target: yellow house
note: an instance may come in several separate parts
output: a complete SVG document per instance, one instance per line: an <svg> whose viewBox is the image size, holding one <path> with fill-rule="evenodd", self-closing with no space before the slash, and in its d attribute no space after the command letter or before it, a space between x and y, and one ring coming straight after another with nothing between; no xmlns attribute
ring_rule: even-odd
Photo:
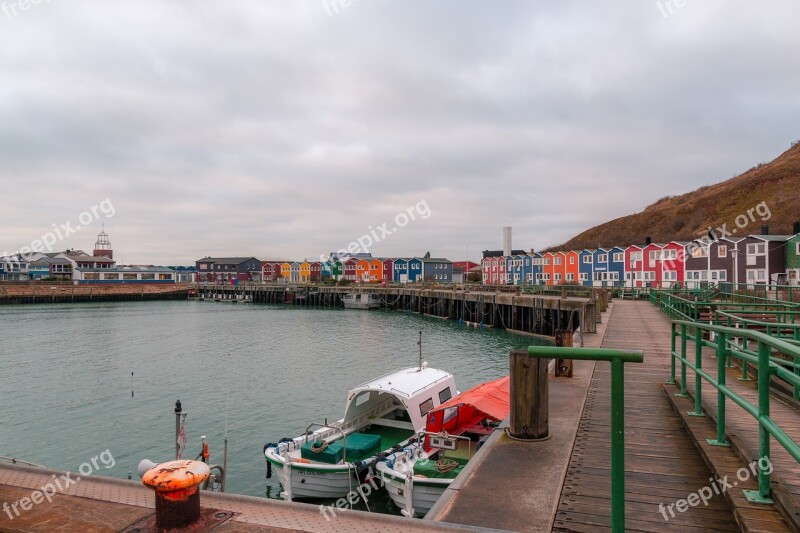
<svg viewBox="0 0 800 533"><path fill-rule="evenodd" d="M291 264L287 262L281 264L281 278L284 278L288 280L291 278Z"/></svg>
<svg viewBox="0 0 800 533"><path fill-rule="evenodd" d="M300 283L307 283L310 281L311 273L311 267L310 263L306 260L300 264Z"/></svg>

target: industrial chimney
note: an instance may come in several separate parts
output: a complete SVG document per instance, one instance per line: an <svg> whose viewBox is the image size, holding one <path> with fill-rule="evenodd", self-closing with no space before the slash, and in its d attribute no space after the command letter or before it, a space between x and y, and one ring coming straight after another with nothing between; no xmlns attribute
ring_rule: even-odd
<svg viewBox="0 0 800 533"><path fill-rule="evenodd" d="M652 238L649 236L648 235L645 239L645 246L652 244Z"/></svg>
<svg viewBox="0 0 800 533"><path fill-rule="evenodd" d="M504 256L510 256L512 252L512 228L509 226L504 226L503 229L503 252Z"/></svg>
<svg viewBox="0 0 800 533"><path fill-rule="evenodd" d="M800 234L800 221L796 221L793 225L793 234L795 235Z"/></svg>
<svg viewBox="0 0 800 533"><path fill-rule="evenodd" d="M769 226L767 225L762 225L761 228L761 235L769 235Z"/></svg>

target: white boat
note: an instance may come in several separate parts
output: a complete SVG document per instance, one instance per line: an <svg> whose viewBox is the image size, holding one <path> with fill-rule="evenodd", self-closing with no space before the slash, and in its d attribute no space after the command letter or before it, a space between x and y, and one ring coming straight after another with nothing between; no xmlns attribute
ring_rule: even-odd
<svg viewBox="0 0 800 533"><path fill-rule="evenodd" d="M400 508L402 514L408 517L421 517L427 513L445 490L461 472L473 455L482 439L490 435L499 422L508 415L510 402L509 391L509 376L476 386L454 398L428 413L426 429L417 440L390 454L375 467L395 505Z"/></svg>
<svg viewBox="0 0 800 533"><path fill-rule="evenodd" d="M342 296L342 300L343 304L346 309L361 309L365 310L372 309L378 309L380 306L380 299L378 295L374 293L349 293Z"/></svg>
<svg viewBox="0 0 800 533"><path fill-rule="evenodd" d="M454 377L445 371L427 367L425 362L416 367L404 369L359 385L348 392L343 418L331 424L310 424L303 435L264 445L264 452L268 467L268 478L273 469L283 488L281 497L287 500L314 498L341 498L353 492L369 475L380 454L386 455L407 445L416 439L415 435L425 428L426 414L457 394Z"/></svg>

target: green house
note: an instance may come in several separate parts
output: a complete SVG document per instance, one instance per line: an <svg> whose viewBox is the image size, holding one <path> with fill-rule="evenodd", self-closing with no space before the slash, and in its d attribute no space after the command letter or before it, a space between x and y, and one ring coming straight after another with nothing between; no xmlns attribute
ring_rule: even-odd
<svg viewBox="0 0 800 533"><path fill-rule="evenodd" d="M343 264L339 259L332 264L332 278L338 281L338 280L342 279L344 271Z"/></svg>
<svg viewBox="0 0 800 533"><path fill-rule="evenodd" d="M797 233L786 242L786 270L789 285L800 285L800 233Z"/></svg>

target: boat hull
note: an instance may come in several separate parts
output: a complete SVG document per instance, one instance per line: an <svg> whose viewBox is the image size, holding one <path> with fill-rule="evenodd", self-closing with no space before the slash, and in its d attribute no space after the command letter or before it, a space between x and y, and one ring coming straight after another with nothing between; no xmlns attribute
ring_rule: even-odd
<svg viewBox="0 0 800 533"><path fill-rule="evenodd" d="M402 511L404 515L409 516L409 491L411 495L410 500L414 517L423 517L433 506L453 480L449 479L432 479L415 477L407 480L403 475L385 467L385 465L379 465L378 468L383 484L395 505Z"/></svg>
<svg viewBox="0 0 800 533"><path fill-rule="evenodd" d="M286 494L286 499L313 499L345 497L359 486L352 469L344 469L334 470L314 467L307 465L291 465L287 467L277 463L272 463L277 478L283 487ZM287 469L290 472L288 476L291 480L287 481ZM291 492L286 491L290 488Z"/></svg>

